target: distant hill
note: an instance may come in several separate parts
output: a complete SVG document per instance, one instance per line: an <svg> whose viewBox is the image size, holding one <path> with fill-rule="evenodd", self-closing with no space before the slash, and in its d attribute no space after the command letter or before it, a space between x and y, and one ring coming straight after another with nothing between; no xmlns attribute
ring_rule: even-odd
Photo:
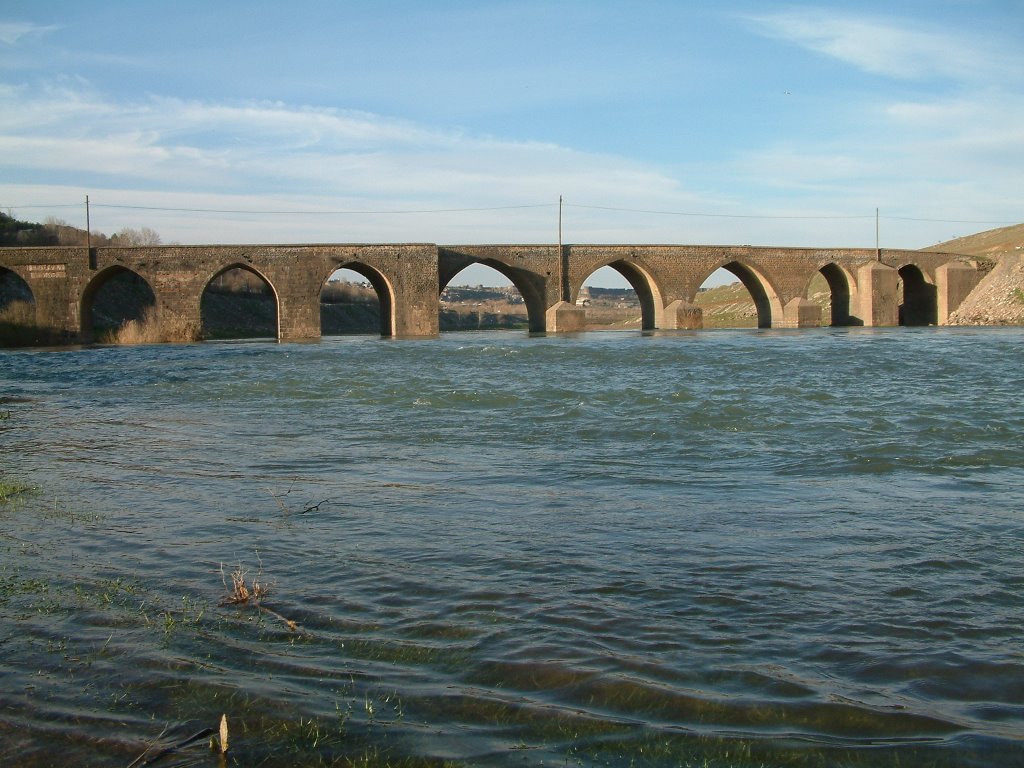
<svg viewBox="0 0 1024 768"><path fill-rule="evenodd" d="M929 249L949 252L978 257L983 262L981 266L990 270L977 286L950 318L950 325L1024 325L1024 223L1011 226L990 230L938 244Z"/></svg>
<svg viewBox="0 0 1024 768"><path fill-rule="evenodd" d="M758 320L756 307L747 289L738 281L699 291L694 303L702 309L704 328L756 328Z"/></svg>
<svg viewBox="0 0 1024 768"><path fill-rule="evenodd" d="M960 254L975 257L986 276L952 316L950 324L963 325L1024 325L1024 223L969 235L922 249ZM737 282L703 291L697 295L696 302L704 311L705 327L754 327L757 323L756 309L746 289ZM829 316L831 295L823 279L815 278L808 292L809 300L822 306L822 316L826 321Z"/></svg>
<svg viewBox="0 0 1024 768"><path fill-rule="evenodd" d="M0 212L0 246L45 246L60 244L56 233L39 223L20 221L7 214Z"/></svg>
<svg viewBox="0 0 1024 768"><path fill-rule="evenodd" d="M990 230L940 243L923 250L932 250L949 252L980 257L996 261L1003 255L1016 253L1024 251L1024 223Z"/></svg>

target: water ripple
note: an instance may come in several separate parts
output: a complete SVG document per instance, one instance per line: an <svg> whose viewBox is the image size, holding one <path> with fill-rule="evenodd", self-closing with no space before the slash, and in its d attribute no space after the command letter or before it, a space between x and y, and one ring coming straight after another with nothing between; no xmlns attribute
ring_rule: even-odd
<svg viewBox="0 0 1024 768"><path fill-rule="evenodd" d="M241 344L0 352L4 475L41 488L0 506L0 761L45 765L53 745L71 762L129 764L155 736L153 722L215 720L225 711L237 721L239 760L257 765L359 757L372 752L476 765L585 764L1012 765L1024 739L1024 668L1019 637L1024 598L1024 418L1013 406L1021 389L1020 331L824 330L804 333L597 334L571 339L484 334L405 344L341 339L311 345ZM264 607L223 605L225 572L238 566L270 588Z"/></svg>

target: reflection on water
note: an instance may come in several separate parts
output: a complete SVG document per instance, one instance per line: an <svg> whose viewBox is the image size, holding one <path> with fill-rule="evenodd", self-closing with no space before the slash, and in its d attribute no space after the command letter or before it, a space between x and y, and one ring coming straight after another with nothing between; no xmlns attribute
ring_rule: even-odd
<svg viewBox="0 0 1024 768"><path fill-rule="evenodd" d="M13 765L128 764L150 747L172 746L228 716L232 731L228 759L242 765L762 765L1010 765L1024 754L1024 653L1020 641L1024 578L1024 417L1017 405L1024 383L1020 330L894 329L526 338L518 334L455 335L421 343L339 338L312 345L243 344L0 352L0 437L3 480L37 487L0 503L0 762ZM270 587L261 607L223 604L233 568ZM218 765L202 740L161 757L157 765Z"/></svg>

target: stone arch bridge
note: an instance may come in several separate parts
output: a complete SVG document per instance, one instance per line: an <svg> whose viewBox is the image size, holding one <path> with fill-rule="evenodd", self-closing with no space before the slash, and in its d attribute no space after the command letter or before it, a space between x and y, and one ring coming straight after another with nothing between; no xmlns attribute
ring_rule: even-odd
<svg viewBox="0 0 1024 768"><path fill-rule="evenodd" d="M586 310L575 302L585 281L595 270L609 266L624 276L640 298L643 329L692 329L702 327L701 311L693 302L702 282L720 267L732 272L748 289L757 308L759 327L794 328L834 325L878 326L943 324L982 277L977 264L966 256L928 251L680 245L543 245L324 244L320 245L215 245L205 246L0 248L0 285L14 285L31 304L36 330L62 341L92 341L91 313L94 296L107 281L126 272L134 273L152 289L157 316L199 323L203 291L219 276L237 267L256 274L270 286L277 305L277 337L284 341L320 337L320 292L331 274L344 267L365 276L380 299L382 336L427 337L438 335L439 294L462 269L476 262L493 268L511 280L524 298L531 332L573 332L585 329ZM823 275L831 294L831 317L822 317L820 307L807 299L811 280Z"/></svg>

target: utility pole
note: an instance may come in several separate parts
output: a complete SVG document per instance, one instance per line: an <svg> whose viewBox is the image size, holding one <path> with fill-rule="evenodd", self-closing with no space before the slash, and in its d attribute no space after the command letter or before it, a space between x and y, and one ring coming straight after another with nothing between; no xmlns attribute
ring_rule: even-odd
<svg viewBox="0 0 1024 768"><path fill-rule="evenodd" d="M97 268L96 257L91 245L91 224L90 215L89 196L85 195L86 219L86 229L87 251L89 268L94 270Z"/></svg>
<svg viewBox="0 0 1024 768"><path fill-rule="evenodd" d="M879 228L879 210L876 206L876 260L881 261L880 245Z"/></svg>
<svg viewBox="0 0 1024 768"><path fill-rule="evenodd" d="M558 231L558 239L559 253L561 253L562 239L562 216L563 198L560 194L559 199Z"/></svg>
<svg viewBox="0 0 1024 768"><path fill-rule="evenodd" d="M562 222L563 196L559 195L559 202L558 229L558 253L559 275L559 286L560 296L563 301L569 301L568 278L568 269L567 260L564 253L562 238Z"/></svg>

